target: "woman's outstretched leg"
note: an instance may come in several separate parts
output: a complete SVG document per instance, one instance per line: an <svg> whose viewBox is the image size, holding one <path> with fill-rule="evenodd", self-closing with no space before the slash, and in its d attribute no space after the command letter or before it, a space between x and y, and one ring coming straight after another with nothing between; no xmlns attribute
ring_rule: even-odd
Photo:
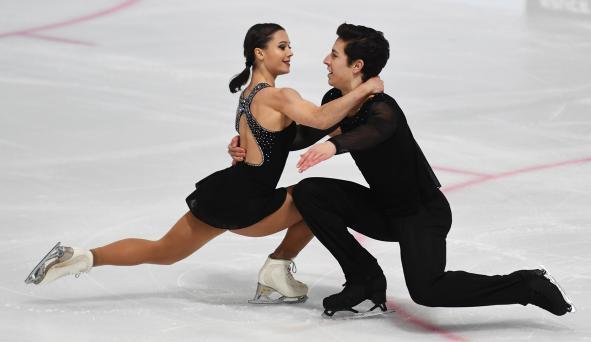
<svg viewBox="0 0 591 342"><path fill-rule="evenodd" d="M94 257L93 266L111 265L124 266L138 265L147 263L151 264L170 265L187 257L203 246L209 241L224 232L225 230L212 227L195 218L193 214L187 211L176 223L161 239L154 241L150 240L130 238L114 242L105 246L90 250Z"/></svg>
<svg viewBox="0 0 591 342"><path fill-rule="evenodd" d="M154 241L139 239L124 239L90 251L83 249L57 245L44 257L27 278L24 282L38 284L45 284L66 275L88 272L93 266L108 265L130 266L147 263L158 264L171 264L183 259L190 255L210 240L226 230L211 227L196 218L189 212L182 216L177 222L161 239Z"/></svg>

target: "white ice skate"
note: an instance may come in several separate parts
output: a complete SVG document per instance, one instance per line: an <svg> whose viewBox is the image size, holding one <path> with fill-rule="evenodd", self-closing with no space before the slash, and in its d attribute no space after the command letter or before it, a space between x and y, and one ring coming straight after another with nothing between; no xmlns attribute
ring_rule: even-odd
<svg viewBox="0 0 591 342"><path fill-rule="evenodd" d="M25 280L25 283L38 285L42 284L46 284L60 277L73 274L78 277L80 273L85 273L89 272L93 264L93 256L90 251L77 248L62 246L59 241L36 266Z"/></svg>
<svg viewBox="0 0 591 342"><path fill-rule="evenodd" d="M307 299L308 286L303 283L294 279L291 271L296 272L295 264L292 260L274 259L268 257L265 263L259 272L257 289L254 298L248 302L254 304L278 304L285 303L292 304L305 302Z"/></svg>

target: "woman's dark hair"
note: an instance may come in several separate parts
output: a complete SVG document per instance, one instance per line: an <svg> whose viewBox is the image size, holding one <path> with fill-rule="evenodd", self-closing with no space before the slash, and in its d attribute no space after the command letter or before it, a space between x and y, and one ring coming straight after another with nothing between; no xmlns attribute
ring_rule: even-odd
<svg viewBox="0 0 591 342"><path fill-rule="evenodd" d="M348 62L350 66L355 60L361 59L364 63L362 70L362 80L365 81L370 78L378 75L386 64L389 57L389 43L384 37L382 32L363 26L344 23L338 27L337 32L338 37L345 41L346 45L344 51L348 58Z"/></svg>
<svg viewBox="0 0 591 342"><path fill-rule="evenodd" d="M254 67L254 49L259 48L264 49L274 33L285 29L278 24L270 23L260 23L250 27L245 36L243 47L244 47L244 55L246 59L245 64L245 69L240 73L234 76L229 84L229 88L232 93L234 93L240 90L242 86L248 82L250 75L250 70L251 66Z"/></svg>

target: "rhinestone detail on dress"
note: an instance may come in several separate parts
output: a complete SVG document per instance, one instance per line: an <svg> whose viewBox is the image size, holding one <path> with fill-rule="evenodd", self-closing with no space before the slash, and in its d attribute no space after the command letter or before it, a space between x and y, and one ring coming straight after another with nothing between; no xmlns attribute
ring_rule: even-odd
<svg viewBox="0 0 591 342"><path fill-rule="evenodd" d="M246 98L242 95L240 97L237 111L235 124L236 130L239 134L239 128L241 116L244 114L246 118L249 127L263 155L263 161L259 164L252 164L244 162L248 165L255 166L260 166L269 161L273 145L279 132L270 131L261 126L254 117L250 110L250 106L254 97L260 90L271 86L266 83L258 83Z"/></svg>

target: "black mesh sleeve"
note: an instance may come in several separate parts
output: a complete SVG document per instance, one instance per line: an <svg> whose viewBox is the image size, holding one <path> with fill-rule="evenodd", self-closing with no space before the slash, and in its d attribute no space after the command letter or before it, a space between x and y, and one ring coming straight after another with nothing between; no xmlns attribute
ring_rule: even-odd
<svg viewBox="0 0 591 342"><path fill-rule="evenodd" d="M348 131L329 139L336 147L336 154L340 154L354 151L358 151L367 149L377 145L392 136L399 125L402 117L401 110L395 102L375 100L368 104L368 117L366 122Z"/></svg>
<svg viewBox="0 0 591 342"><path fill-rule="evenodd" d="M302 125L297 125L296 136L290 147L290 150L293 151L299 150L308 147L312 145L339 127L337 123L336 125L326 130L322 130Z"/></svg>
<svg viewBox="0 0 591 342"><path fill-rule="evenodd" d="M296 136L290 148L291 151L299 150L308 147L312 145L339 127L339 123L330 128L325 130L322 130L298 124L297 127ZM334 88L326 93L323 97L322 101L322 105L323 105L341 96L341 92Z"/></svg>

